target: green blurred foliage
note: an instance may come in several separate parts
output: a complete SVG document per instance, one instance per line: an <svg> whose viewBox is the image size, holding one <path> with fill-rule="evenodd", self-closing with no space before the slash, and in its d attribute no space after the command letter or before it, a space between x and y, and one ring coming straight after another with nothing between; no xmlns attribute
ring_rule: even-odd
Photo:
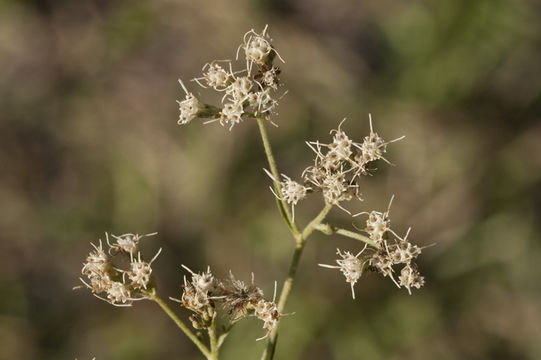
<svg viewBox="0 0 541 360"><path fill-rule="evenodd" d="M428 286L410 296L379 276L369 274L357 284L355 301L340 273L316 267L334 260L336 247L358 251L359 243L315 234L306 249L287 311L296 313L283 318L276 359L541 359L541 285L537 272L540 255L541 216L541 5L534 0L376 1L239 0L207 2L181 1L10 1L0 1L0 163L3 169L0 178L0 359L200 359L195 349L154 304L141 302L128 309L113 308L83 290L73 291L90 242L103 237L104 232L160 232L142 245L150 253L163 248L154 270L163 296L180 297L181 263L198 270L210 265L219 277L231 270L246 281L252 272L269 297L275 280L283 280L294 244L276 211L267 176L261 171L266 162L254 123L245 122L230 132L217 125L177 127L176 100L184 96L175 79L197 77L203 64L213 59L232 58L245 31L269 24L272 37L286 63L282 65L284 88L290 91L280 103L279 128L269 128L280 170L296 179L312 159L304 140L328 141L328 131L346 116L345 130L356 140L368 132L367 113L372 112L378 132L389 140L404 134L406 139L389 147L388 157L397 167L382 166L363 186L364 202L349 205L357 211L384 208L392 194L397 195L392 210L393 225L400 233L413 226L411 237L418 245L438 244L425 250L419 264ZM264 332L256 319L239 323L224 346L223 359L253 359L265 345L254 340ZM317 212L322 201L314 196L295 209L301 225ZM349 228L351 220L338 211L331 214L332 220Z"/></svg>

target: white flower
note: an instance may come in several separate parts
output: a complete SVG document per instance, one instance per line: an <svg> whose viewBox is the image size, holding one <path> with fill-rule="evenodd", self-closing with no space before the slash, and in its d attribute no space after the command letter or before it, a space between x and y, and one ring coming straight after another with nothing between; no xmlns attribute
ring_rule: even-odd
<svg viewBox="0 0 541 360"><path fill-rule="evenodd" d="M391 205L394 198L394 194L390 200L386 212L379 212L374 210L369 212L363 212L352 215L355 217L362 214L367 214L366 226L364 230L369 235L370 239L380 245L383 240L385 233L389 231L392 232L390 228L390 221L389 214Z"/></svg>
<svg viewBox="0 0 541 360"><path fill-rule="evenodd" d="M423 276L421 276L417 269L413 268L408 264L401 270L401 274L399 277L400 285L406 287L411 296L411 287L414 287L418 289L423 286L425 282Z"/></svg>
<svg viewBox="0 0 541 360"><path fill-rule="evenodd" d="M108 258L106 254L103 249L101 239L98 247L92 243L91 244L95 251L89 253L86 263L83 263L82 274L87 275L89 278L95 276L100 276L105 273L108 266Z"/></svg>
<svg viewBox="0 0 541 360"><path fill-rule="evenodd" d="M181 80L179 78L179 82L186 94L185 99L181 101L176 100L179 105L179 109L180 113L178 123L180 125L186 124L190 122L197 117L201 106L197 98L193 94L188 91Z"/></svg>
<svg viewBox="0 0 541 360"><path fill-rule="evenodd" d="M230 75L225 69L216 63L219 60L215 60L210 63L205 64L202 69L204 72L206 68L207 70L203 73L203 77L192 79L205 89L207 87L201 83L200 80L206 80L207 85L218 91L225 89L228 80ZM228 61L227 59L222 61Z"/></svg>
<svg viewBox="0 0 541 360"><path fill-rule="evenodd" d="M279 182L267 169L263 169L266 173L274 182L279 184L281 195L282 196L278 196L275 192L271 186L270 188L271 192L280 200L286 201L287 203L291 205L292 211L292 221L294 221L294 207L298 202L306 197L307 193L311 188L302 185L294 181L290 178L284 174L281 174L285 181Z"/></svg>
<svg viewBox="0 0 541 360"><path fill-rule="evenodd" d="M273 47L272 47L270 38L267 32L268 25L267 24L260 34L253 29L245 33L242 44L239 47L237 51L237 60L238 58L238 53L241 48L244 49L246 62L247 62L247 70L249 74L251 71L252 64L255 63L259 65L263 65L269 57L273 51L278 56L283 63L283 60Z"/></svg>
<svg viewBox="0 0 541 360"><path fill-rule="evenodd" d="M359 168L364 168L367 163L376 160L381 159L390 164L391 164L388 160L383 157L383 155L386 151L386 146L391 143L398 141L404 138L405 136L400 137L390 141L386 142L376 133L373 130L371 114L369 114L370 132L369 136L366 136L363 141L359 146L357 143L356 147L360 150L355 157L355 161L356 161Z"/></svg>
<svg viewBox="0 0 541 360"><path fill-rule="evenodd" d="M242 102L232 102L230 103L226 103L220 113L219 121L222 126L230 125L229 130L231 130L234 126L242 121L242 116L244 112Z"/></svg>
<svg viewBox="0 0 541 360"><path fill-rule="evenodd" d="M123 282L112 281L111 285L107 291L107 298L112 305L118 305L125 304L131 301L131 296L130 291Z"/></svg>
<svg viewBox="0 0 541 360"><path fill-rule="evenodd" d="M318 264L319 266L329 268L338 269L342 272L345 277L347 282L350 284L352 293L352 298L355 299L354 286L358 279L362 276L364 263L358 258L362 253L364 249L356 255L354 257L350 252L346 251L343 253L337 248L337 254L343 259L336 259L337 266L322 264Z"/></svg>
<svg viewBox="0 0 541 360"><path fill-rule="evenodd" d="M253 84L250 78L246 76L241 77L237 77L226 89L226 96L230 96L234 101L240 103L244 102L252 90Z"/></svg>
<svg viewBox="0 0 541 360"><path fill-rule="evenodd" d="M149 282L152 271L151 265L161 252L161 247L156 255L152 258L150 262L146 262L141 260L141 253L139 252L136 260L132 260L130 264L130 271L127 272L128 277L132 283L131 285L135 288L142 288L146 289Z"/></svg>
<svg viewBox="0 0 541 360"><path fill-rule="evenodd" d="M152 233L144 235L141 235L129 233L117 236L112 234L110 235L117 241L112 244L109 240L109 236L106 232L107 245L108 243L110 250L114 250L117 252L124 252L130 254L130 257L136 253L139 242L143 237L146 237L155 235L158 233Z"/></svg>

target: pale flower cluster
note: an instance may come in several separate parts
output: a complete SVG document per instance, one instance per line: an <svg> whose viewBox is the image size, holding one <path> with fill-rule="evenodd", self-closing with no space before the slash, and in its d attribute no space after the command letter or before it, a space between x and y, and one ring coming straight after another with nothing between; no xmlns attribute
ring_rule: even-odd
<svg viewBox="0 0 541 360"><path fill-rule="evenodd" d="M180 114L178 124L182 125L190 122L196 118L209 119L204 123L218 122L223 126L231 129L245 119L260 117L268 119L270 115L275 113L279 98L274 95L278 88L280 69L272 64L276 57L281 58L271 43L266 26L260 34L252 29L246 33L237 51L237 60L242 49L244 52L246 63L245 69L234 71L231 60L215 60L204 65L202 69L203 75L192 80L204 88L208 88L224 93L220 106L214 106L202 103L180 82L186 96L184 100L178 101ZM254 65L257 69L254 72Z"/></svg>
<svg viewBox="0 0 541 360"><path fill-rule="evenodd" d="M206 272L200 273L195 273L185 266L183 266L191 275L190 282L184 277L183 293L181 299L173 299L194 313L190 318L193 327L197 329L207 329L221 308L228 314L231 324L248 316L254 316L264 322L263 328L267 331L264 339L276 326L281 316L274 301L268 301L264 299L263 291L255 285L253 275L251 283L247 285L242 281L236 279L231 272L229 278L222 280L215 278L208 267Z"/></svg>
<svg viewBox="0 0 541 360"><path fill-rule="evenodd" d="M411 295L411 287L419 289L424 283L424 278L418 271L414 261L421 252L422 248L418 247L407 240L411 228L402 239L390 227L389 211L392 201L392 197L386 212L371 211L357 214L355 215L367 214L366 226L362 231L367 234L370 240L361 251L354 256L348 252L337 252L342 258L336 260L337 265L331 265L319 264L323 267L339 269L344 274L346 281L351 285L352 295L355 299L353 286L362 275L366 268L379 273L389 278L400 288L404 286ZM394 265L403 265L397 282L394 273ZM389 234L393 236L393 240L388 240Z"/></svg>
<svg viewBox="0 0 541 360"><path fill-rule="evenodd" d="M280 181L265 169L267 174L273 180L277 188L277 192L271 189L277 198L285 201L292 206L292 210L294 214L294 206L311 192L321 192L326 203L334 205L349 213L340 203L355 198L361 200L359 180L361 175L368 175L371 170L369 166L372 162L381 159L388 163L383 155L386 151L387 145L403 138L402 137L386 142L373 130L371 115L369 116L370 128L370 134L359 143L353 141L341 128L345 118L336 129L331 130L332 142L327 144L316 141L307 142L307 144L315 153L314 165L308 167L302 172L303 183L296 182L282 173L284 180Z"/></svg>
<svg viewBox="0 0 541 360"><path fill-rule="evenodd" d="M142 259L141 254L138 250L138 245L141 238L156 234L139 235L130 233L118 236L112 235L116 242L110 243L108 234L106 234L108 249L107 254L100 239L99 246L91 243L93 249L87 257L86 261L83 265L82 274L88 277L86 281L81 278L81 282L94 293L95 296L116 306L130 306L133 301L142 299L147 297L145 292L150 287L152 270L151 265L161 251L161 248L151 260L147 262ZM116 257L124 258L129 260L129 268L123 270L114 264L121 263L120 259L117 261Z"/></svg>
<svg viewBox="0 0 541 360"><path fill-rule="evenodd" d="M369 115L370 129L370 134L359 143L352 140L341 128L345 119L339 124L338 128L331 131L333 141L327 144L317 141L307 142L308 146L313 150L316 155L313 165L305 169L303 173L304 181L309 184L315 189L321 191L326 202L337 206L350 213L339 204L354 198L361 199L359 187L359 179L361 175L368 175L370 170L369 164L380 159L388 162L383 156L388 144L402 139L402 137L386 142L373 130L372 119Z"/></svg>

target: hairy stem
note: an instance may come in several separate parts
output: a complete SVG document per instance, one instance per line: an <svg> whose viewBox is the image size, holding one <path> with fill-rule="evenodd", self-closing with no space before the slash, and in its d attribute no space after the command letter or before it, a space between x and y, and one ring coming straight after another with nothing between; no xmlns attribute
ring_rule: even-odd
<svg viewBox="0 0 541 360"><path fill-rule="evenodd" d="M317 230L327 235L337 234L357 240L361 241L376 248L379 248L379 245L368 237L358 233L333 226L329 224L323 224L321 223L315 226L315 230Z"/></svg>
<svg viewBox="0 0 541 360"><path fill-rule="evenodd" d="M158 304L162 309L174 322L184 333L199 349L208 359L213 359L211 357L211 353L208 349L196 336L180 319L169 307L156 293L157 292L153 291L149 294L149 298Z"/></svg>
<svg viewBox="0 0 541 360"><path fill-rule="evenodd" d="M265 152L269 165L271 173L276 181L273 181L274 187L276 194L281 194L281 186L279 182L280 177L272 151L270 143L268 137L263 118L259 116L252 116L257 120ZM299 231L296 225L292 220L292 216L288 206L285 200L276 199L278 208L288 227L294 236L296 237L299 235Z"/></svg>
<svg viewBox="0 0 541 360"><path fill-rule="evenodd" d="M327 204L320 212L304 229L296 238L296 246L291 261L287 276L281 291L277 307L279 312L282 313L285 308L289 295L291 291L294 279L305 244L308 237L324 219L333 206L331 204ZM269 336L267 345L262 355L262 360L270 360L273 358L277 339L279 322L278 323Z"/></svg>

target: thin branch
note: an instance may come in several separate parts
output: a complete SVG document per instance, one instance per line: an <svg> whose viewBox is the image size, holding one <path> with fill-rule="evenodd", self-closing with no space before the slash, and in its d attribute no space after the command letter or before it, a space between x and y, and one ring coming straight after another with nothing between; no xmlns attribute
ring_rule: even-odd
<svg viewBox="0 0 541 360"><path fill-rule="evenodd" d="M379 245L374 241L368 237L363 235L362 234L347 230L336 227L329 224L323 224L321 223L315 226L315 230L317 230L327 235L337 234L357 240L361 241L376 248L379 248Z"/></svg>
<svg viewBox="0 0 541 360"><path fill-rule="evenodd" d="M311 234L318 224L320 224L333 206L330 204L326 204L319 214L309 223L296 239L296 246L291 261L287 277L282 288L282 289L277 307L279 313L283 313L286 304L291 291L294 279L298 266L306 241L307 237ZM262 355L262 360L272 360L277 340L279 321L271 333L267 342L267 346Z"/></svg>
<svg viewBox="0 0 541 360"><path fill-rule="evenodd" d="M209 350L197 337L180 319L169 307L156 293L157 292L153 291L149 294L149 298L158 304L162 309L175 323L185 334L199 349L208 359L211 359L211 354Z"/></svg>

